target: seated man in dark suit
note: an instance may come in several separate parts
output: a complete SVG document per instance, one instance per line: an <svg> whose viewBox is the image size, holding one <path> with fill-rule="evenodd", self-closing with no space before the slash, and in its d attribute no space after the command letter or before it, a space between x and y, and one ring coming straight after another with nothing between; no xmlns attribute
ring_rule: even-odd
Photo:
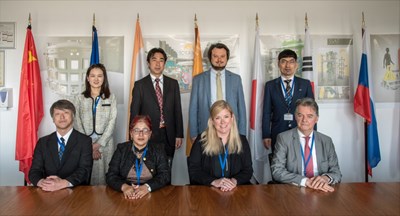
<svg viewBox="0 0 400 216"><path fill-rule="evenodd" d="M75 113L75 107L69 100L59 100L52 105L50 109L51 116L56 127L56 131L51 134L44 137L40 138L36 145L33 157L32 165L29 174L29 178L32 184L46 191L54 191L83 184L88 185L90 180L90 176L93 162L92 157L92 143L91 138L73 129L73 120Z"/></svg>
<svg viewBox="0 0 400 216"><path fill-rule="evenodd" d="M295 118L297 122L297 127L281 133L277 137L276 144L271 166L273 179L278 182L287 183L310 188L327 192L331 192L335 189L330 185L341 182L341 174L335 149L331 138L314 130L314 126L318 120L318 104L311 98L298 99L296 103Z"/></svg>

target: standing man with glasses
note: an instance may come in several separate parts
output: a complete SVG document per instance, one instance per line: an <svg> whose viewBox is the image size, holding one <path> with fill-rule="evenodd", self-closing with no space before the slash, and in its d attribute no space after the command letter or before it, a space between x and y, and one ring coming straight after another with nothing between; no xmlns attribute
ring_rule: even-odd
<svg viewBox="0 0 400 216"><path fill-rule="evenodd" d="M262 129L262 133L263 143L266 149L272 148L272 152L274 151L274 147L277 135L280 133L296 127L297 125L294 118L295 104L296 100L307 97L314 98L310 81L299 77L295 76L298 67L297 58L297 54L293 51L285 48L278 56L278 64L281 74L281 76L275 79L268 81L265 86L263 106Z"/></svg>
<svg viewBox="0 0 400 216"><path fill-rule="evenodd" d="M32 164L29 174L29 178L32 184L46 191L55 191L79 185L89 185L93 162L92 155L92 143L91 138L73 129L73 122L76 110L74 106L69 100L59 100L54 103L50 109L51 116L56 127L56 131L51 134L44 137L40 138L36 145L34 152Z"/></svg>
<svg viewBox="0 0 400 216"><path fill-rule="evenodd" d="M163 75L164 68L167 61L167 55L163 49L159 48L153 48L148 52L147 59L148 67L150 71L149 75L135 82L132 92L132 101L130 111L130 123L136 115L149 115L153 126L151 141L163 144L167 155L169 167L171 168L175 150L179 148L182 144L183 134L183 124L181 102L179 85L177 80L171 78Z"/></svg>

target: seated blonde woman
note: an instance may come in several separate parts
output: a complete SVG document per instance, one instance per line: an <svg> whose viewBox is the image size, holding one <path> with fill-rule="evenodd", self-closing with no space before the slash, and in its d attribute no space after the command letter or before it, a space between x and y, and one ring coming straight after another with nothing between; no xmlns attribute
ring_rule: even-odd
<svg viewBox="0 0 400 216"><path fill-rule="evenodd" d="M161 188L168 184L170 181L170 174L166 154L163 146L155 143L150 143L149 141L152 132L151 127L151 119L147 116L136 116L132 121L130 127L130 135L132 140L124 143L118 144L117 149L114 153L109 165L109 169L106 175L106 181L109 186L115 190L123 192L126 199L139 199L151 192Z"/></svg>
<svg viewBox="0 0 400 216"><path fill-rule="evenodd" d="M208 120L208 126L204 132L196 138L192 148L188 162L189 175L191 184L209 185L218 188L222 191L230 191L238 185L245 184L249 184L253 173L250 148L246 137L239 134L234 114L231 107L226 101L221 100L215 102L210 109L210 116Z"/></svg>

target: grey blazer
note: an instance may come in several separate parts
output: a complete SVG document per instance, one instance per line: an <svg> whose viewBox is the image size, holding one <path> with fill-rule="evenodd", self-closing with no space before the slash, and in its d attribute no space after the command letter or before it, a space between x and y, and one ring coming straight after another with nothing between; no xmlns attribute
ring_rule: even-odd
<svg viewBox="0 0 400 216"><path fill-rule="evenodd" d="M211 105L210 69L194 77L192 84L191 94L189 108L189 119L190 137L196 137L206 129L209 116L209 110L212 104ZM225 70L226 88L225 90L226 100L232 108L236 118L239 131L239 134L246 135L246 109L243 90L241 77L238 75L227 70Z"/></svg>
<svg viewBox="0 0 400 216"><path fill-rule="evenodd" d="M296 128L281 133L277 136L277 140L271 166L273 178L276 181L284 183L290 183L299 186L301 181L305 177L301 175L302 169L302 159L300 147L300 139ZM316 152L318 169L319 175L327 175L333 179L332 185L341 181L341 174L335 149L331 138L319 132L314 131L315 148Z"/></svg>

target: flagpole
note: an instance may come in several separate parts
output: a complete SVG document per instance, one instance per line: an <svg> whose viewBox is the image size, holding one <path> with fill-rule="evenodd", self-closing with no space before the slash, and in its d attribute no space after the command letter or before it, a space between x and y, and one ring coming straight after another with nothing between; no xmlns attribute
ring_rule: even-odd
<svg viewBox="0 0 400 216"><path fill-rule="evenodd" d="M364 164L365 162L365 182L369 182L368 173L368 133L368 123L366 119L364 119L364 143L365 149L364 153L365 159ZM365 31L365 23L364 12L362 12L362 37L364 37Z"/></svg>
<svg viewBox="0 0 400 216"><path fill-rule="evenodd" d="M28 22L28 29L31 29L31 13L29 13ZM28 181L27 183L25 176L24 178L24 186L28 186Z"/></svg>

